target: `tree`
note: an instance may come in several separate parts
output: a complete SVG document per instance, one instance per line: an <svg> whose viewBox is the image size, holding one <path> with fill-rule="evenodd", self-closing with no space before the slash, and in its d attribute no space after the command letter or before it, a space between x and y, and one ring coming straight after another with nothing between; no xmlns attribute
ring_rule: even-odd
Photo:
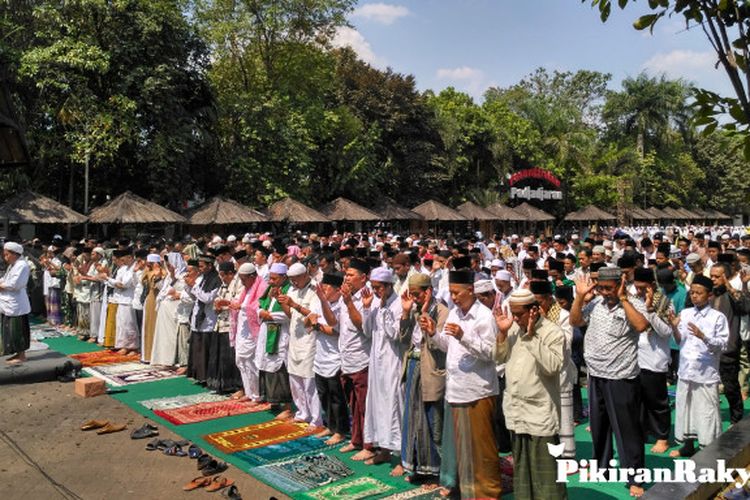
<svg viewBox="0 0 750 500"><path fill-rule="evenodd" d="M688 29L700 27L704 33L729 79L735 93L733 97L721 96L714 92L702 89L695 89L696 106L695 125L705 126L704 133L709 134L719 126L721 116L730 115L734 122L723 123L721 127L732 133L741 132L746 158L750 159L750 69L748 65L750 58L750 6L746 1L736 0L648 0L649 13L641 16L634 23L634 28L638 30L652 29L660 19L674 15L681 16L684 20ZM607 21L612 9L612 0L583 0L598 8L602 22ZM618 0L618 6L622 9L635 0Z"/></svg>

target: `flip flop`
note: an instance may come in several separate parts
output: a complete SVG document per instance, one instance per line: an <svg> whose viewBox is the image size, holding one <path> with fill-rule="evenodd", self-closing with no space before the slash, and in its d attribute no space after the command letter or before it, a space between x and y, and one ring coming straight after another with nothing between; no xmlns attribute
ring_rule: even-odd
<svg viewBox="0 0 750 500"><path fill-rule="evenodd" d="M211 484L211 478L205 477L196 477L190 482L183 486L183 491L191 491L196 489L205 487Z"/></svg>
<svg viewBox="0 0 750 500"><path fill-rule="evenodd" d="M242 500L242 498L236 485L231 485L228 489L222 492L222 495L230 500Z"/></svg>
<svg viewBox="0 0 750 500"><path fill-rule="evenodd" d="M128 426L125 424L116 424L108 423L106 426L98 430L96 434L100 435L118 432L125 430Z"/></svg>
<svg viewBox="0 0 750 500"><path fill-rule="evenodd" d="M132 431L130 437L135 440L140 439L157 436L160 434L157 427L147 423L139 428Z"/></svg>
<svg viewBox="0 0 750 500"><path fill-rule="evenodd" d="M217 491L234 484L233 480L220 475L214 477L210 485L205 488L205 491L209 492L213 492Z"/></svg>
<svg viewBox="0 0 750 500"><path fill-rule="evenodd" d="M179 457L187 456L187 453L183 451L181 447L177 445L175 445L164 450L164 454L166 455L173 456L181 456Z"/></svg>
<svg viewBox="0 0 750 500"><path fill-rule="evenodd" d="M91 420L81 425L80 430L85 431L93 430L102 428L108 425L110 421L102 420Z"/></svg>
<svg viewBox="0 0 750 500"><path fill-rule="evenodd" d="M161 446L162 440L156 438L154 439L145 445L147 446L145 447L147 451L153 451L157 450Z"/></svg>
<svg viewBox="0 0 750 500"><path fill-rule="evenodd" d="M203 451L197 446L195 444L191 444L189 448L188 449L188 456L192 459L196 459L202 455L203 455Z"/></svg>
<svg viewBox="0 0 750 500"><path fill-rule="evenodd" d="M214 458L209 455L204 453L204 454L198 457L197 462L197 470L201 470L207 466L213 459Z"/></svg>

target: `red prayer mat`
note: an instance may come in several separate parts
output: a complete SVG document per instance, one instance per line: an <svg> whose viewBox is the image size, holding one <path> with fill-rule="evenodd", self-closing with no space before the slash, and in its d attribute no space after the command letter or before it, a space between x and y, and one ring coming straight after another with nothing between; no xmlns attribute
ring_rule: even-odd
<svg viewBox="0 0 750 500"><path fill-rule="evenodd" d="M154 410L155 414L176 425L189 424L230 416L270 410L271 404L252 405L249 401L224 400L226 401L205 402L177 408L164 410Z"/></svg>
<svg viewBox="0 0 750 500"><path fill-rule="evenodd" d="M204 436L206 441L223 452L230 453L281 443L319 432L321 429L308 424L281 420L271 420L271 421L231 430L214 433Z"/></svg>
<svg viewBox="0 0 750 500"><path fill-rule="evenodd" d="M70 357L79 360L84 367L98 366L123 363L138 362L141 356L137 353L130 353L126 355L119 354L115 351L109 350L103 350L101 351L97 351L70 355Z"/></svg>

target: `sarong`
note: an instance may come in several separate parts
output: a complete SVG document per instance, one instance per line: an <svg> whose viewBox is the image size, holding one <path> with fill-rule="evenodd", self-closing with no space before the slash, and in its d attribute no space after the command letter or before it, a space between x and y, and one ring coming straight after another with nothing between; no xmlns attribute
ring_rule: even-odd
<svg viewBox="0 0 750 500"><path fill-rule="evenodd" d="M135 313L130 304L120 304L117 309L116 320L116 331L115 348L120 349L139 350L140 339L136 322Z"/></svg>
<svg viewBox="0 0 750 500"><path fill-rule="evenodd" d="M567 498L565 483L556 481L557 477L557 460L548 452L548 444L556 445L560 443L557 436L546 437L532 436L525 434L513 434L513 443L514 472L513 481L513 492L514 498L558 499L562 500Z"/></svg>
<svg viewBox="0 0 750 500"><path fill-rule="evenodd" d="M235 363L235 353L234 348L229 345L229 333L224 333L214 332L208 336L209 344L208 361L206 385L209 389L213 390L219 393L233 392L242 387L242 382L239 371Z"/></svg>
<svg viewBox="0 0 750 500"><path fill-rule="evenodd" d="M99 327L101 318L102 306L101 301L92 301L89 305L89 337L97 339L98 335Z"/></svg>
<svg viewBox="0 0 750 500"><path fill-rule="evenodd" d="M117 314L118 304L114 303L108 303L107 305L104 340L102 345L106 348L112 348L115 346L117 319Z"/></svg>
<svg viewBox="0 0 750 500"><path fill-rule="evenodd" d="M77 312L77 327L82 335L89 335L90 323L90 304L86 303L76 302Z"/></svg>
<svg viewBox="0 0 750 500"><path fill-rule="evenodd" d="M208 348L209 336L214 332L204 332L192 331L190 336L189 345L189 357L187 367L187 376L196 380L199 384L205 384L207 376L208 354Z"/></svg>
<svg viewBox="0 0 750 500"><path fill-rule="evenodd" d="M265 393L264 391L266 401L273 404L282 404L291 403L292 399L288 372L284 363L281 368L275 372L271 372L261 371L262 375L261 379L264 385Z"/></svg>
<svg viewBox="0 0 750 500"><path fill-rule="evenodd" d="M19 316L7 316L0 313L0 351L0 355L10 355L24 352L30 348L30 331L29 318L28 314Z"/></svg>
<svg viewBox="0 0 750 500"><path fill-rule="evenodd" d="M58 288L49 288L48 291L46 306L47 304L47 321L53 325L59 325L62 321L62 317L60 308L61 298L61 290Z"/></svg>
<svg viewBox="0 0 750 500"><path fill-rule="evenodd" d="M189 324L185 323L180 323L177 328L176 355L176 365L182 367L187 367L189 356L189 341L191 333Z"/></svg>
<svg viewBox="0 0 750 500"><path fill-rule="evenodd" d="M442 431L443 401L423 403L422 398L420 364L420 359L408 359L406 374L404 414L403 416L401 458L403 467L410 474L438 476L440 472L440 457L439 448Z"/></svg>
<svg viewBox="0 0 750 500"><path fill-rule="evenodd" d="M156 296L154 290L153 290L147 294L147 297L143 307L143 320L140 331L141 331L141 343L142 345L141 360L145 362L150 362L154 339L157 318L156 303Z"/></svg>
<svg viewBox="0 0 750 500"><path fill-rule="evenodd" d="M718 383L705 384L687 381L680 378L677 385L675 417L675 440L681 443L688 439L698 439L700 446L706 446L721 434L721 422Z"/></svg>

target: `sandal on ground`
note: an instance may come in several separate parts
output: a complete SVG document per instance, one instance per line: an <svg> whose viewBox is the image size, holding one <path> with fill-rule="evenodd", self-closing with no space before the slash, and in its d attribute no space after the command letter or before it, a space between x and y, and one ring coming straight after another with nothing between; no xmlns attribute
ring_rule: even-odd
<svg viewBox="0 0 750 500"><path fill-rule="evenodd" d="M205 476L211 476L225 471L228 467L225 462L219 462L215 459L210 461L207 466L202 469L202 474Z"/></svg>
<svg viewBox="0 0 750 500"><path fill-rule="evenodd" d="M203 451L197 446L195 444L191 444L188 449L188 456L192 459L196 459L202 455L203 455Z"/></svg>
<svg viewBox="0 0 750 500"><path fill-rule="evenodd" d="M242 500L242 498L236 485L231 485L228 489L222 492L222 495L230 500Z"/></svg>
<svg viewBox="0 0 750 500"><path fill-rule="evenodd" d="M177 445L165 449L163 453L166 455L173 456L178 456L182 457L187 456L187 452L183 451L181 446Z"/></svg>
<svg viewBox="0 0 750 500"><path fill-rule="evenodd" d="M205 477L197 477L182 487L184 491L191 491L199 488L203 488L211 484L212 481L211 478Z"/></svg>
<svg viewBox="0 0 750 500"><path fill-rule="evenodd" d="M157 438L153 439L153 440L146 444L146 447L145 447L147 451L154 451L160 449L163 441Z"/></svg>
<svg viewBox="0 0 750 500"><path fill-rule="evenodd" d="M209 492L213 492L218 491L226 487L230 486L234 484L233 480L220 475L214 477L210 485L206 487L205 491Z"/></svg>
<svg viewBox="0 0 750 500"><path fill-rule="evenodd" d="M135 440L138 439L143 439L160 435L156 426L146 423L141 427L132 431L130 437Z"/></svg>
<svg viewBox="0 0 750 500"><path fill-rule="evenodd" d="M93 430L102 428L108 425L110 421L104 420L91 420L81 425L80 430L85 431Z"/></svg>
<svg viewBox="0 0 750 500"><path fill-rule="evenodd" d="M197 462L197 470L201 470L207 466L212 460L214 460L212 456L209 455L204 453L204 454L198 457Z"/></svg>
<svg viewBox="0 0 750 500"><path fill-rule="evenodd" d="M118 424L108 423L107 425L99 429L97 432L98 435L102 435L106 434L119 432L125 430L128 426L125 424Z"/></svg>

